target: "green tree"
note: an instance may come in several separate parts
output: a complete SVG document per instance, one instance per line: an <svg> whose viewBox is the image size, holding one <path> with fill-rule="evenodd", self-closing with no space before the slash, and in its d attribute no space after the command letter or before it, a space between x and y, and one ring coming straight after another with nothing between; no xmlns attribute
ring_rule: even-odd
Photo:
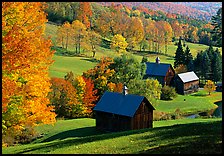
<svg viewBox="0 0 224 156"><path fill-rule="evenodd" d="M187 45L185 52L184 51L185 57L185 65L187 66L187 70L189 71L192 71L194 67L193 66L193 57L188 46Z"/></svg>
<svg viewBox="0 0 224 156"><path fill-rule="evenodd" d="M219 50L217 49L218 50L214 53L214 57L213 61L214 59L213 70L213 78L214 82L216 82L222 80L222 60L221 56L219 52L216 52Z"/></svg>
<svg viewBox="0 0 224 156"><path fill-rule="evenodd" d="M119 57L115 57L114 60L114 64L113 62L110 66L110 69L115 71L114 78L114 82L117 83L127 83L132 79L141 79L143 78L143 74L145 74L146 66L146 65L137 61L132 55L124 54L123 55Z"/></svg>
<svg viewBox="0 0 224 156"><path fill-rule="evenodd" d="M211 32L212 34L212 39L215 45L216 45L221 47L222 45L222 8L220 8L217 12L217 14L216 15L212 17L212 24L214 27L213 31Z"/></svg>
<svg viewBox="0 0 224 156"><path fill-rule="evenodd" d="M176 97L177 97L177 94L174 87L170 87L166 85L162 87L164 88L161 89L161 99L164 100L171 100Z"/></svg>
<svg viewBox="0 0 224 156"><path fill-rule="evenodd" d="M179 38L178 46L175 54L174 61L175 59L174 63L174 67L175 69L178 65L186 63L185 62L185 57L184 52L181 41L181 38Z"/></svg>
<svg viewBox="0 0 224 156"><path fill-rule="evenodd" d="M156 102L155 101L160 99L162 85L160 84L158 80L154 79L138 80L140 79L132 79L127 85L130 94L134 94L142 96L144 96L152 103Z"/></svg>
<svg viewBox="0 0 224 156"><path fill-rule="evenodd" d="M209 75L211 71L211 62L207 53L208 52L204 52L203 55L202 64L202 68L201 70L202 76L206 79L210 78L209 77Z"/></svg>
<svg viewBox="0 0 224 156"><path fill-rule="evenodd" d="M201 52L197 53L197 55L195 59L194 60L194 69L198 75L199 76L200 76L203 74L201 73L202 69L202 65L203 55L203 51L199 51Z"/></svg>

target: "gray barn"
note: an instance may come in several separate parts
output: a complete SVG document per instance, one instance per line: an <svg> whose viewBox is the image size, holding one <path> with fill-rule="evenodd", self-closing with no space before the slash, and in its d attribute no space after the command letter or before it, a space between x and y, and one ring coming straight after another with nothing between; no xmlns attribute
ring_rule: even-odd
<svg viewBox="0 0 224 156"><path fill-rule="evenodd" d="M175 80L175 84L177 93L185 95L184 94L194 93L192 92L197 92L199 87L199 79L196 74L192 71L192 72L181 73L176 76Z"/></svg>

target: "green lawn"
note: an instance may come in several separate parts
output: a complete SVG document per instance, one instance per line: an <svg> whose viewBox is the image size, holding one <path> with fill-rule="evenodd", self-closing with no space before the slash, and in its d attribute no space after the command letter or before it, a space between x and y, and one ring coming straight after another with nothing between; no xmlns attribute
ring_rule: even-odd
<svg viewBox="0 0 224 156"><path fill-rule="evenodd" d="M221 118L201 119L185 119L161 121L153 121L154 128L138 130L110 133L100 132L95 129L95 119L84 118L82 119L58 120L54 126L50 125L44 125L37 128L40 133L44 133L45 136L29 144L23 145L17 145L12 147L2 148L2 153L5 154L144 154L151 154L155 153L162 154L173 154L171 153L182 154L186 153L189 154L203 154L222 153L222 133L221 131L222 127Z"/></svg>
<svg viewBox="0 0 224 156"><path fill-rule="evenodd" d="M208 111L217 107L213 102L222 101L222 93L220 92L213 92L209 97L208 94L203 90L201 90L198 92L187 95L179 95L178 93L178 96L172 100L168 101L162 100L157 101L157 102L155 105L156 110L157 110L168 113L174 113L177 108L179 108L182 114L191 114L199 112ZM185 102L184 100L185 98Z"/></svg>
<svg viewBox="0 0 224 156"><path fill-rule="evenodd" d="M83 72L88 70L89 69L94 67L97 63L92 60L92 59L84 57L70 57L54 55L53 58L53 59L55 62L51 66L49 70L50 77L57 77L64 78L67 72L74 71L72 72L76 75L82 75Z"/></svg>

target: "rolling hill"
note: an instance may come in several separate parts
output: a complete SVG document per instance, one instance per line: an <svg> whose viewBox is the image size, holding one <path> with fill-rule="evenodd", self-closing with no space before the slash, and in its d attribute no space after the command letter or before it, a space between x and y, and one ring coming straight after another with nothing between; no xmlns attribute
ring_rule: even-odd
<svg viewBox="0 0 224 156"><path fill-rule="evenodd" d="M206 20L210 20L211 18L217 11L222 5L222 3L220 2L113 2L116 4L120 4L125 5L130 7L137 6L143 6L152 10L158 10L169 13L173 13L182 15L187 16L193 18L201 19ZM111 5L112 2L98 2L104 5Z"/></svg>

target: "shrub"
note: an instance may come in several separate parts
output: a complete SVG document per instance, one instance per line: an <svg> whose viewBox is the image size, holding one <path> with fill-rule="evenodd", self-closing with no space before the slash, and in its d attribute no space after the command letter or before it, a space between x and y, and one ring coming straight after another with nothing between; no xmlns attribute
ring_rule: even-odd
<svg viewBox="0 0 224 156"><path fill-rule="evenodd" d="M165 85L162 89L161 92L162 92L161 95L161 99L164 100L171 100L176 97L177 97L177 94L174 87L170 87Z"/></svg>

